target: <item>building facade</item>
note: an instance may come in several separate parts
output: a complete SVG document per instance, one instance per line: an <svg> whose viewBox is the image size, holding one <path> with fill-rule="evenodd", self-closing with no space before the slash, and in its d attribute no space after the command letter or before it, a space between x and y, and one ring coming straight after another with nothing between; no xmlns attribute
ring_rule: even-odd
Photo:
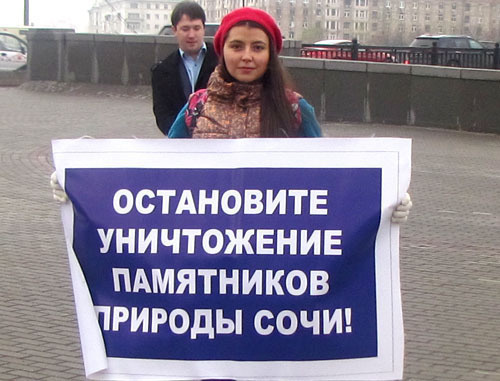
<svg viewBox="0 0 500 381"><path fill-rule="evenodd" d="M96 33L125 34L127 33L152 34L157 34L163 26L170 23L170 19L171 13L175 6L180 0L96 0L93 7L89 11L89 33Z"/></svg>
<svg viewBox="0 0 500 381"><path fill-rule="evenodd" d="M196 0L205 10L208 22L218 22L229 12L244 5L263 9L275 17L285 38L299 40L308 43L326 39L351 39L356 38L364 45L385 45L406 46L417 36L423 34L464 34L480 40L500 41L500 0ZM169 24L171 11L180 0L97 0L90 12L90 33L138 33L157 34L163 25Z"/></svg>

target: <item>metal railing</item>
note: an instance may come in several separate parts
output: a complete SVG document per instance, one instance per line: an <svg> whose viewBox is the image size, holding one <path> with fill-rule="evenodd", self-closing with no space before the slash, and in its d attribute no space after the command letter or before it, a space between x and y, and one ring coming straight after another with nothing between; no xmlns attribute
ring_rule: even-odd
<svg viewBox="0 0 500 381"><path fill-rule="evenodd" d="M301 51L301 57L328 59L339 59L378 62L390 62L394 63L447 66L469 68L496 69L500 69L500 50L499 43L495 43L495 48L491 49L470 49L438 48L436 42L434 42L432 48L397 47L377 46L367 46L361 45L354 39L351 44L345 45L327 45L303 44Z"/></svg>

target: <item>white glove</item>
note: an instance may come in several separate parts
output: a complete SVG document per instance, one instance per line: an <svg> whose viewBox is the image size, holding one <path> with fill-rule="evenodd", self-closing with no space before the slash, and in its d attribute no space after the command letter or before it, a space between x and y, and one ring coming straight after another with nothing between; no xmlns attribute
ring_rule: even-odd
<svg viewBox="0 0 500 381"><path fill-rule="evenodd" d="M393 223L402 223L407 221L409 214L410 210L412 207L412 202L409 194L407 193L406 193L401 202L396 208L393 213L392 215L392 219L391 219Z"/></svg>
<svg viewBox="0 0 500 381"><path fill-rule="evenodd" d="M53 197L56 201L63 203L67 202L69 200L67 195L63 188L60 185L58 181L56 172L55 171L51 174L50 179L50 185L52 189Z"/></svg>
<svg viewBox="0 0 500 381"><path fill-rule="evenodd" d="M50 185L52 189L53 197L56 201L63 203L68 202L69 198L64 190L60 185L57 178L56 172L55 171L51 174L50 181ZM95 139L91 136L85 135L78 138L79 139Z"/></svg>

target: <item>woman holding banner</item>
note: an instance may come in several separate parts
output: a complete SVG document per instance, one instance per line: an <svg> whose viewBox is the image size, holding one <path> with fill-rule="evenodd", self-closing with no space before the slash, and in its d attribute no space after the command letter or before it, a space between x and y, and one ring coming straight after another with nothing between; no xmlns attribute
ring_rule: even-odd
<svg viewBox="0 0 500 381"><path fill-rule="evenodd" d="M226 15L223 19L214 40L214 47L220 63L210 77L207 89L202 89L191 95L186 105L179 113L168 134L168 138L244 138L267 137L321 137L321 129L316 119L313 107L299 94L290 89L284 70L278 57L282 47L282 34L274 19L263 10L251 8L240 8ZM410 197L407 193L393 213L392 221L398 223L405 222L412 206Z"/></svg>

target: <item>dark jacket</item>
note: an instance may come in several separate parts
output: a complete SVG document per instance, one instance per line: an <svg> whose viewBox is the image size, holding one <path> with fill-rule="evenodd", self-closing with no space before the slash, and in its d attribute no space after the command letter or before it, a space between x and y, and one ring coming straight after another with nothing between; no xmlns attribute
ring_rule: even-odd
<svg viewBox="0 0 500 381"><path fill-rule="evenodd" d="M177 49L164 60L152 67L152 84L153 110L158 127L166 136L178 113L186 103L191 92L188 76L178 49ZM218 60L212 45L207 43L207 51L195 86L195 90L206 88L208 80L215 67L217 66Z"/></svg>

